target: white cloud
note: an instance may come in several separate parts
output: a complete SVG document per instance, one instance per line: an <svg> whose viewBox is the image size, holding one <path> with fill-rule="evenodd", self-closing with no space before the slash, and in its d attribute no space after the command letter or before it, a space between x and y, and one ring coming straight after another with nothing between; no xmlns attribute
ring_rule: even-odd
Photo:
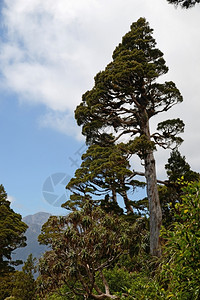
<svg viewBox="0 0 200 300"><path fill-rule="evenodd" d="M2 75L1 88L6 88L16 93L21 101L36 104L44 104L47 108L48 113L40 118L40 125L48 126L62 132L79 136L76 126L71 121L75 107L81 100L82 93L91 88L93 83L93 78L98 71L102 70L111 59L112 52L123 36L129 29L130 24L142 16L146 17L154 31L158 46L163 52L170 70L166 78L175 82L180 89L184 97L185 102L165 115L171 118L179 116L186 122L186 131L184 135L185 142L182 148L183 152L187 157L195 170L200 169L200 163L198 157L198 147L200 139L199 127L200 95L200 67L200 41L199 37L200 20L199 16L200 6L187 10L176 9L165 0L57 0L4 0L4 8L2 13L4 30L6 28L6 37L1 41L0 66ZM162 164L165 155L163 152L158 152L158 159Z"/></svg>
<svg viewBox="0 0 200 300"><path fill-rule="evenodd" d="M74 137L79 140L83 141L84 139L81 133L81 129L75 124L75 121L70 114L59 112L55 112L49 111L48 113L40 118L39 123L41 127L45 127L52 128L66 135Z"/></svg>
<svg viewBox="0 0 200 300"><path fill-rule="evenodd" d="M7 196L8 201L12 204L16 201L15 197L14 197L10 195Z"/></svg>
<svg viewBox="0 0 200 300"><path fill-rule="evenodd" d="M1 54L0 58L1 66L1 70L4 76L6 86L16 92L22 100L42 103L53 110L58 110L62 111L67 110L72 111L80 101L86 76L85 71L85 63L80 39L81 27L77 19L76 23L77 14L82 6L84 2L76 1L74 6L71 1L53 1L23 1L17 0L13 6L13 1L6 1L7 6L3 11L4 23L7 30L7 41L1 45Z"/></svg>

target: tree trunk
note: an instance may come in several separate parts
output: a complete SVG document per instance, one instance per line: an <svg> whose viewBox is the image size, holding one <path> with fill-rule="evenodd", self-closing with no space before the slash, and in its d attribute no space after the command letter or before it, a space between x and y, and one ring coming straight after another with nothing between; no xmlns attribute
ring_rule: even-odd
<svg viewBox="0 0 200 300"><path fill-rule="evenodd" d="M117 296L108 294L103 294L99 295L91 294L90 297L94 298L93 299L102 300L117 299L115 300L119 299L117 300L121 299Z"/></svg>
<svg viewBox="0 0 200 300"><path fill-rule="evenodd" d="M149 205L150 219L150 251L151 255L159 257L161 256L161 247L159 238L162 221L162 214L157 185L156 171L154 155L153 154L153 150L147 150L147 153L144 160L145 162L145 174L147 185L147 193ZM149 120L147 119L148 120L145 125L143 129L143 131L150 142L151 138L150 140Z"/></svg>
<svg viewBox="0 0 200 300"><path fill-rule="evenodd" d="M117 203L117 198L116 189L111 187L112 191L112 199L114 203Z"/></svg>
<svg viewBox="0 0 200 300"><path fill-rule="evenodd" d="M123 198L124 202L127 212L127 214L129 214L133 213L133 209L129 202L130 201L127 195L127 193L125 189L125 186L124 189L121 193L121 195Z"/></svg>
<svg viewBox="0 0 200 300"><path fill-rule="evenodd" d="M114 295L111 295L110 292L108 283L101 269L100 274L100 275L102 279L105 289L105 293L102 293L98 295L91 294L90 296L94 299L119 299L119 297ZM97 289L96 288L95 286L95 288L96 290L100 289L97 287Z"/></svg>
<svg viewBox="0 0 200 300"><path fill-rule="evenodd" d="M159 238L161 225L162 221L162 214L161 209L158 192L157 185L156 172L155 165L155 161L153 153L152 152L146 155L148 156L145 159L145 175L147 183L147 194L149 203L150 221L150 252L152 255L160 257L161 255L161 247Z"/></svg>

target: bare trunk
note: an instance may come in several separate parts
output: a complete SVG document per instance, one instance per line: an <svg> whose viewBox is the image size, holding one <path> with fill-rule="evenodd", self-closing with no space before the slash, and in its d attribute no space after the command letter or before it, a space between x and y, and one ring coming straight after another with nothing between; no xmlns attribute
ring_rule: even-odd
<svg viewBox="0 0 200 300"><path fill-rule="evenodd" d="M115 300L119 299L119 297L114 295L107 294L103 294L99 295L91 294L90 296L94 299L98 299L102 300L107 299L107 300L112 299L117 299Z"/></svg>
<svg viewBox="0 0 200 300"><path fill-rule="evenodd" d="M117 203L117 198L116 189L114 188L112 188L112 199L114 203Z"/></svg>
<svg viewBox="0 0 200 300"><path fill-rule="evenodd" d="M102 271L100 271L100 276L101 274L102 279L105 289L105 293L109 295L110 295L110 292L108 283Z"/></svg>
<svg viewBox="0 0 200 300"><path fill-rule="evenodd" d="M129 197L128 199L127 193L125 189L125 188L124 186L124 190L125 191L121 192L122 198L123 196L125 206L127 211L127 214L129 214L133 213L133 209L129 202Z"/></svg>
<svg viewBox="0 0 200 300"><path fill-rule="evenodd" d="M150 252L152 255L160 257L161 255L161 248L159 239L160 231L162 220L162 214L161 209L158 192L157 185L156 173L155 164L155 160L153 154L154 153L149 153L145 159L145 175L147 183L147 194L149 202L150 222Z"/></svg>
<svg viewBox="0 0 200 300"><path fill-rule="evenodd" d="M145 174L147 185L147 194L149 203L150 221L150 251L151 255L159 257L161 256L161 247L159 238L162 221L162 214L157 185L156 170L155 165L155 161L153 153L153 150L149 150L144 160L145 162ZM147 120L144 130L146 137L150 140L149 122Z"/></svg>
<svg viewBox="0 0 200 300"><path fill-rule="evenodd" d="M100 292L101 292L99 288L95 285L95 289L97 289L95 290L100 294L98 295L91 294L91 297L94 299L119 299L119 297L114 295L111 295L110 292L108 283L102 271L100 271L100 275L102 279L105 289L105 293L99 293Z"/></svg>

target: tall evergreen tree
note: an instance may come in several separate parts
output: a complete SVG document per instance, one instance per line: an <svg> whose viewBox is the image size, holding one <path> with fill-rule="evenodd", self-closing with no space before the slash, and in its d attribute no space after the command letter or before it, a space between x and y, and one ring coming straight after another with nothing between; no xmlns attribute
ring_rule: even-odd
<svg viewBox="0 0 200 300"><path fill-rule="evenodd" d="M82 102L76 109L75 116L78 124L83 126L82 132L86 137L87 144L101 143L99 144L108 143L106 131L111 128L115 134L112 142L118 142L120 137L129 135L128 147L132 154L137 154L143 162L145 170L145 175L147 183L147 193L149 202L150 218L150 249L152 255L159 256L161 253L159 239L159 234L162 220L162 216L157 187L155 163L153 152L157 144L165 148L170 147L174 144L180 144L183 140L176 135L184 130L184 123L179 119L168 120L158 124L157 131L151 134L149 120L159 113L168 111L173 106L182 101L182 97L179 91L173 82L157 83L156 79L160 76L167 73L168 69L163 58L163 54L160 50L156 48L156 43L152 35L153 30L149 26L144 18L140 18L137 22L133 23L130 31L123 37L122 41L113 53L113 59L111 63L107 65L104 71L98 73L95 78L95 84L92 90L88 91L83 95Z"/></svg>
<svg viewBox="0 0 200 300"><path fill-rule="evenodd" d="M17 248L26 246L25 239L27 238L23 235L28 227L23 221L22 223L22 218L20 214L15 213L10 207L10 203L7 199L7 195L3 186L4 185L0 185L0 273L1 277L4 273L10 272L13 268L12 265L16 265L20 263L19 261L12 261L11 258L12 251L13 251Z"/></svg>

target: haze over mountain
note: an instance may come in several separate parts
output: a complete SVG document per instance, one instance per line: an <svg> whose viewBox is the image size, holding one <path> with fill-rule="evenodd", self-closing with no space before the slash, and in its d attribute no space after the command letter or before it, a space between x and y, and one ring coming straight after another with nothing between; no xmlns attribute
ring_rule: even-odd
<svg viewBox="0 0 200 300"><path fill-rule="evenodd" d="M42 225L46 222L51 215L51 214L44 212L38 212L38 213L31 215L26 216L22 219L29 227L26 232L25 235L27 239L26 244L27 242L27 246L23 248L19 248L15 250L13 255L13 259L18 259L24 261L26 261L27 257L32 253L33 257L36 257L38 260L42 254L48 249L48 247L44 245L40 245L38 242L38 236L40 233ZM21 269L22 265L21 265L17 267L17 269Z"/></svg>

